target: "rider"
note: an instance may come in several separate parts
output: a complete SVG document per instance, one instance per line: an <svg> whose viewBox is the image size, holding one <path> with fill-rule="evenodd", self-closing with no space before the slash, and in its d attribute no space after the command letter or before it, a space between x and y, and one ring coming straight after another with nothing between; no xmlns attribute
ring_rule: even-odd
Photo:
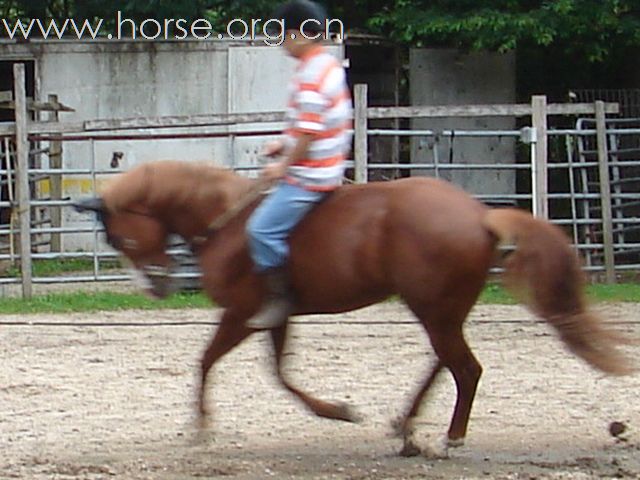
<svg viewBox="0 0 640 480"><path fill-rule="evenodd" d="M328 18L321 6L309 0L292 0L280 6L272 17L281 21L285 35L283 46L288 54L299 61L290 83L287 113L287 127L281 140L267 143L263 149L263 155L280 159L265 166L261 174L267 180L278 181L273 191L265 198L252 215L247 226L250 251L257 273L264 278L267 294L263 304L255 316L247 321L246 325L255 329L269 329L283 325L293 309L293 298L287 266L289 253L288 238L292 230L310 210L330 192L341 184L345 166L344 161L350 147L352 106L345 72L338 60L325 50L320 40Z"/></svg>

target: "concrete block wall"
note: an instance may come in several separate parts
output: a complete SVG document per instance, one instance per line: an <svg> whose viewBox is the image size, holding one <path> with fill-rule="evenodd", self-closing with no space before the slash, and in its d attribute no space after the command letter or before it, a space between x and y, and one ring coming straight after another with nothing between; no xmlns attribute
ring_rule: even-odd
<svg viewBox="0 0 640 480"><path fill-rule="evenodd" d="M491 53L465 53L452 49L421 49L410 50L410 105L446 105L503 104L516 103L515 55ZM502 163L515 163L515 140L507 137L475 138L456 137L451 147L448 138L441 138L436 146L440 162L485 164ZM515 192L515 172L504 170L467 170L442 173L443 177L461 186L469 192L479 194L506 194ZM418 119L412 120L412 129L449 130L515 130L515 119L507 117L478 117L474 118L450 118ZM413 138L411 148L411 163L433 163L433 152L426 138ZM433 175L433 169L416 173Z"/></svg>

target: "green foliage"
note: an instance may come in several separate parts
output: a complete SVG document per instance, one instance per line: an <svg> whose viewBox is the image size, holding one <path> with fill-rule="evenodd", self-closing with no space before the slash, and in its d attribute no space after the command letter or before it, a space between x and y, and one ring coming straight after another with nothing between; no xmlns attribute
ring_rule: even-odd
<svg viewBox="0 0 640 480"><path fill-rule="evenodd" d="M640 1L636 0L356 0L352 2L324 1L330 16L341 19L348 30L383 34L406 44L417 46L444 46L480 50L507 51L517 47L558 49L593 62L603 61L612 52L640 45ZM236 18L249 19L266 18L282 0L17 0L0 0L0 10L4 17L23 18L48 18L103 19L105 27L112 27L118 10L127 18L138 20L149 18L160 20L172 18L208 18L216 29L222 29L229 20Z"/></svg>
<svg viewBox="0 0 640 480"><path fill-rule="evenodd" d="M93 20L102 19L104 27L114 27L116 12L121 11L122 17L138 21L146 19L155 19L161 22L165 19L177 19L182 18L188 21L200 18L207 18L217 29L233 18L258 18L269 14L279 2L274 0L249 0L243 1L199 0L38 0L0 0L0 10L4 18L19 18L25 20L38 18L42 20L53 19L60 21L70 17L77 21L86 19Z"/></svg>
<svg viewBox="0 0 640 480"><path fill-rule="evenodd" d="M382 10L372 15L369 25L374 31L387 34L402 42L414 45L447 46L475 50L509 51L517 47L558 48L591 62L602 61L614 50L640 45L640 3L636 0L566 0L544 1L522 0L395 0Z"/></svg>
<svg viewBox="0 0 640 480"><path fill-rule="evenodd" d="M209 2L205 0L130 0L126 1L116 0L17 0L1 0L0 5L5 12L11 6L14 15L27 19L34 18L46 19L53 18L58 20L67 18L90 19L99 17L106 18L113 17L116 11L120 10L131 18L139 19L148 18L169 18L178 15L187 18L193 18L204 13Z"/></svg>

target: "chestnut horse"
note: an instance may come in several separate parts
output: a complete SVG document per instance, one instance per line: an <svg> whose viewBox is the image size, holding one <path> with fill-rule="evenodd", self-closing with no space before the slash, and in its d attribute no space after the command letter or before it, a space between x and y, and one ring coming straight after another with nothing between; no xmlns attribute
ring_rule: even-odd
<svg viewBox="0 0 640 480"><path fill-rule="evenodd" d="M437 359L397 427L404 440L404 454L418 453L412 441L412 424L422 400L443 367L449 370L455 379L457 398L447 437L451 445L463 443L481 369L463 336L463 322L483 289L500 241L516 246L505 262L507 282L525 294L529 308L553 326L568 349L597 369L610 374L625 374L632 370L617 345L624 341L603 327L599 319L588 311L583 300L583 281L580 263L562 230L517 209L490 209L450 183L431 178L412 178L395 181L344 186L332 193L305 218L291 236L290 272L296 296L295 314L320 314L344 312L377 303L394 294L401 298L425 328ZM259 308L265 289L255 272L247 248L245 224L256 200L214 232L207 227L250 193L256 182L221 168L184 162L158 162L139 166L116 178L99 197L76 203L78 210L95 210L103 222L108 243L125 255L148 280L148 292L160 298L171 292L171 259L166 252L167 236L175 233L186 239L199 259L203 288L209 298L224 309L218 329L203 355L198 400L200 420L207 416L206 377L213 364L253 332L244 323ZM298 389L283 376L282 362L287 333L287 325L270 331L279 381L318 416L354 422L354 417L346 405L319 400Z"/></svg>

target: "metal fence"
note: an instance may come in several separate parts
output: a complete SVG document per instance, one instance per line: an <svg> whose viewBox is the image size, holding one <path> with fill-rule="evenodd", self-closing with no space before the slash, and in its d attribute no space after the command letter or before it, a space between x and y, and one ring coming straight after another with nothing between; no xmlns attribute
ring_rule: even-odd
<svg viewBox="0 0 640 480"><path fill-rule="evenodd" d="M448 171L499 170L512 170L526 173L529 178L528 187L513 193L475 194L477 198L491 205L516 205L530 209L534 215L547 219L567 229L577 248L586 258L585 270L601 275L609 283L616 282L616 272L640 270L639 208L640 204L640 146L638 140L638 120L607 119L606 115L618 113L618 104L599 101L591 103L547 104L545 96L533 96L531 104L457 106L368 108L366 102L367 86L355 86L356 117L355 150L356 178L365 182L371 169L388 169L425 172L440 178ZM429 163L379 164L370 162L366 140L373 135L433 139L437 137L512 137L528 150L525 161L508 163L482 164L456 163L441 160L445 156L438 151L439 141L424 142L433 151ZM450 130L440 131L405 129L367 129L367 120L377 118L402 118L475 117L498 116L524 117L530 119L529 125L517 130ZM548 128L548 121L551 116L567 116L580 117L572 129ZM635 136L636 145L630 146L627 140Z"/></svg>
<svg viewBox="0 0 640 480"><path fill-rule="evenodd" d="M633 195L637 196L637 188L622 171L640 165L639 161L611 156L621 154L612 145L630 132L624 125L607 123L606 114L617 113L617 105L600 102L585 104L547 104L545 97L534 97L531 104L430 107L367 107L365 85L355 87L354 157L352 171L354 182L366 182L371 171L420 172L440 177L453 170L508 170L523 173L530 179L530 189L509 194L476 195L482 200L493 205L515 204L531 208L534 213L566 227L578 248L587 254L587 270L604 273L608 281L615 281L616 270L640 269L640 262L630 252L640 247L630 231L619 232L620 228L636 227L640 222L632 214ZM127 280L130 276L118 264L117 255L102 242L100 225L94 221L81 226L65 226L60 211L70 207L71 199L65 198L58 179L77 175L89 179L94 193L100 178L120 173L119 168L97 169L95 143L120 139L150 141L179 138L229 138L271 135L280 130L284 116L283 112L100 120L81 122L40 122L28 120L28 106L24 91L24 72L16 65L14 90L16 123L0 125L4 159L0 177L5 181L0 207L12 213L0 228L0 244L7 247L0 255L0 262L10 267L0 279L0 285L21 284L23 297L31 296L33 284ZM438 142L429 142L432 161L425 163L374 163L369 157L367 142L370 137L431 138L435 137L482 137L493 136L513 138L526 149L527 160L523 163L477 164L443 162ZM369 129L368 120L386 118L474 117L479 116L530 117L531 124L516 130L460 130L439 132L407 129ZM53 259L79 259L90 260L91 269L66 275L33 275L33 263ZM71 169L54 160L67 142L89 142L93 152L87 168ZM552 115L581 115L594 116L569 130L547 129L547 118ZM60 237L80 234L92 236L92 248L84 251L65 251L61 246ZM189 267L177 274L190 283L197 275L183 246L176 239L170 251ZM567 188L562 191L549 191L549 176L558 172L565 177ZM549 144L554 138L564 142L566 155L561 159L549 153ZM39 199L34 185L43 178L51 182L50 196ZM253 171L257 166L235 162L232 166L241 171ZM46 168L35 159L42 155L49 157ZM556 201L567 208L555 208ZM171 127L172 133L162 132Z"/></svg>

